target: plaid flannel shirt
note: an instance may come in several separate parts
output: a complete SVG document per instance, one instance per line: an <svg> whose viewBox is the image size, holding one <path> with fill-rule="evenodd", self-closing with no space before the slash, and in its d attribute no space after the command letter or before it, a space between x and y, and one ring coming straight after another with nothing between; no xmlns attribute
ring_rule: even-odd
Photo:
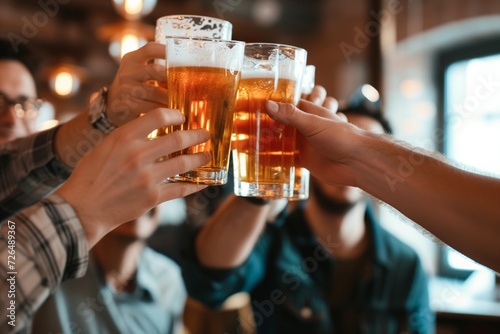
<svg viewBox="0 0 500 334"><path fill-rule="evenodd" d="M71 206L58 196L54 194L22 211L0 225L0 285L7 287L0 294L0 333L16 332L24 328L31 319L34 313L54 289L63 281L67 279L80 277L86 272L88 261L88 245L84 231L76 215ZM10 284L15 281L14 287ZM14 323L9 323L14 319Z"/></svg>
<svg viewBox="0 0 500 334"><path fill-rule="evenodd" d="M0 145L0 286L2 287L0 295L0 333L6 333L23 331L35 312L49 295L63 280L80 277L86 272L88 260L88 245L85 234L79 221L71 206L55 194L43 199L67 179L71 170L59 161L53 152L53 141L57 127L37 134Z"/></svg>
<svg viewBox="0 0 500 334"><path fill-rule="evenodd" d="M71 170L56 158L53 148L53 140L58 128L53 128L45 131L37 133L28 137L20 138L0 145L0 222L8 217L40 200L49 194L60 185L69 177Z"/></svg>

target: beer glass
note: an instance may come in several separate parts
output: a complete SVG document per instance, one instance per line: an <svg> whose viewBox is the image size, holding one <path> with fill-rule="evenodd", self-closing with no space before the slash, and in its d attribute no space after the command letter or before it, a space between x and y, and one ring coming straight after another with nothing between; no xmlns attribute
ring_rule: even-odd
<svg viewBox="0 0 500 334"><path fill-rule="evenodd" d="M244 53L245 42L215 39L176 37L166 37L166 68L168 91L167 104L169 108L180 110L185 116L185 121L182 125L168 127L167 133L179 130L204 129L210 133L210 139L205 143L191 147L169 157L174 157L180 154L191 154L199 152L211 152L211 161L206 165L184 174L168 177L169 181L180 181L214 185L221 185L227 182L232 127L238 86L240 79Z"/></svg>
<svg viewBox="0 0 500 334"><path fill-rule="evenodd" d="M165 44L167 36L174 37L188 37L209 38L231 40L232 34L232 24L228 21L216 18L206 16L188 15L171 15L162 17L156 19L155 36L155 42ZM148 138L154 138L166 134L167 129L163 127L154 131ZM149 83L155 86L160 86L166 89L167 87L166 82L158 82L155 80L150 80ZM155 59L155 63L165 65L165 59Z"/></svg>
<svg viewBox="0 0 500 334"><path fill-rule="evenodd" d="M286 125L273 121L266 113L264 109L266 100L297 104L302 92L302 79L306 62L307 52L303 49L292 46L276 44L248 43L245 48L245 56L242 72L242 77L238 91L236 113L233 134L232 152L235 184L234 192L237 196L252 197L275 198L304 199L308 197L309 185L309 172L298 165L298 150L296 146L296 130L292 126Z"/></svg>

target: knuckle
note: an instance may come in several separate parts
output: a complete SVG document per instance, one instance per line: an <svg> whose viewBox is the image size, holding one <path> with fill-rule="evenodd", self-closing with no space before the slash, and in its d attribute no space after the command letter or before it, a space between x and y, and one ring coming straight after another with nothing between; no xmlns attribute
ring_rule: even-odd
<svg viewBox="0 0 500 334"><path fill-rule="evenodd" d="M191 164L190 166L189 161L188 157L189 156L184 155L176 157L177 161L176 160L177 167L181 172L179 173L183 173L189 171L191 168Z"/></svg>
<svg viewBox="0 0 500 334"><path fill-rule="evenodd" d="M294 105L289 103L285 105L285 113L291 117L293 117L296 113L297 115L298 108Z"/></svg>
<svg viewBox="0 0 500 334"><path fill-rule="evenodd" d="M137 52L137 50L135 51L129 52L124 55L123 56L120 63L123 64L128 63L132 57L133 55L133 53Z"/></svg>
<svg viewBox="0 0 500 334"><path fill-rule="evenodd" d="M147 189L150 187L151 183L151 178L150 173L140 172L136 177L135 183L142 189Z"/></svg>
<svg viewBox="0 0 500 334"><path fill-rule="evenodd" d="M132 171L137 171L141 172L144 166L143 161L143 154L141 151L135 149L129 150L127 158L127 164L128 168Z"/></svg>
<svg viewBox="0 0 500 334"><path fill-rule="evenodd" d="M165 112L161 109L153 109L153 110L149 112L155 119L155 122L160 125L164 126L165 125L169 125L169 114Z"/></svg>
<svg viewBox="0 0 500 334"><path fill-rule="evenodd" d="M155 78L161 78L165 77L165 67L159 64L151 63L146 66L145 72L147 76Z"/></svg>
<svg viewBox="0 0 500 334"><path fill-rule="evenodd" d="M319 85L318 85L316 86L315 86L317 93L321 95L321 96L325 96L327 95L327 91L326 90L323 86Z"/></svg>
<svg viewBox="0 0 500 334"><path fill-rule="evenodd" d="M176 131L171 134L171 139L175 149L181 149L185 147L186 143L185 133L182 131Z"/></svg>
<svg viewBox="0 0 500 334"><path fill-rule="evenodd" d="M141 49L148 51L156 45L157 44L151 41L148 41Z"/></svg>

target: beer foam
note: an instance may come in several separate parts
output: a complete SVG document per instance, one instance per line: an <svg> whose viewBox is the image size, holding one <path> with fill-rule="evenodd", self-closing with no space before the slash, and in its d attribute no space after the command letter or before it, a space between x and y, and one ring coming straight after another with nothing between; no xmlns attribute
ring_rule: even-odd
<svg viewBox="0 0 500 334"><path fill-rule="evenodd" d="M193 15L171 15L157 18L155 32L155 41L164 45L167 36L201 37L206 38L223 39L230 40L232 36L232 24L228 21L212 17Z"/></svg>
<svg viewBox="0 0 500 334"><path fill-rule="evenodd" d="M250 57L245 57L242 70L242 79L265 78L277 78L286 79L294 81L300 81L303 75L304 64L297 63L290 59L282 59L280 62L260 61Z"/></svg>
<svg viewBox="0 0 500 334"><path fill-rule="evenodd" d="M242 79L259 78L280 78L300 82L302 79L307 57L307 53L305 50L291 46L281 44L265 43L247 43L246 48L242 71Z"/></svg>
<svg viewBox="0 0 500 334"><path fill-rule="evenodd" d="M243 63L244 47L245 43L243 42L220 40L212 40L196 38L187 38L183 39L177 38L167 38L166 45L167 67L202 66L224 68L236 71L240 71Z"/></svg>

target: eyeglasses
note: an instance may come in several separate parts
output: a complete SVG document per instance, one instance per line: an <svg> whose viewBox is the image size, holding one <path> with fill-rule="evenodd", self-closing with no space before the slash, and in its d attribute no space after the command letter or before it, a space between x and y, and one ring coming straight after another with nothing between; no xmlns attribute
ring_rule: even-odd
<svg viewBox="0 0 500 334"><path fill-rule="evenodd" d="M14 106L14 110L18 118L35 118L38 114L41 107L44 101L40 99L34 98L29 98L23 97L16 99L9 99L4 93L0 92L0 114L7 112L9 106Z"/></svg>

